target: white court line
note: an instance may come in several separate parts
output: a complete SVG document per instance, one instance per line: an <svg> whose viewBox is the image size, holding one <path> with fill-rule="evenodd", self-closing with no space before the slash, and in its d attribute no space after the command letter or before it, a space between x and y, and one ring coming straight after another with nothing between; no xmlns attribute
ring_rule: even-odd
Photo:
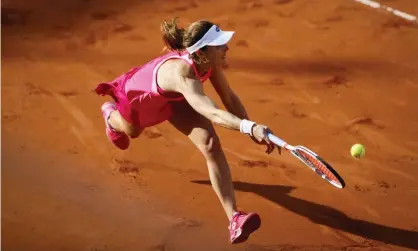
<svg viewBox="0 0 418 251"><path fill-rule="evenodd" d="M353 1L361 3L372 8L378 9L382 9L386 11L390 12L395 15L405 19L409 21L416 22L414 23L418 24L418 19L417 17L399 10L393 8L379 3L371 0L353 0Z"/></svg>

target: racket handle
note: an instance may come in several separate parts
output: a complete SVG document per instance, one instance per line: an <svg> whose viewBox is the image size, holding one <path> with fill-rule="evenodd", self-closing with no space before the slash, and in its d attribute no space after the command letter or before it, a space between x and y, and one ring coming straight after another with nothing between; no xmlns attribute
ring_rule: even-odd
<svg viewBox="0 0 418 251"><path fill-rule="evenodd" d="M278 137L270 133L267 134L267 135L270 141L271 141L275 144L281 147L285 147L283 146L287 145L287 143Z"/></svg>

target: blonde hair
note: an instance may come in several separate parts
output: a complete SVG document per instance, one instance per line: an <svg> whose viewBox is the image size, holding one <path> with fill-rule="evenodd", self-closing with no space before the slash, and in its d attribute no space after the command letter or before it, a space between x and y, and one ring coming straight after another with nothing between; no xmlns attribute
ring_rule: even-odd
<svg viewBox="0 0 418 251"><path fill-rule="evenodd" d="M163 21L160 26L164 43L167 50L181 52L185 50L186 48L191 46L201 39L206 33L214 24L211 22L204 20L200 20L192 23L187 29L177 27L177 16L171 20L167 21L167 20ZM202 56L194 53L190 56L195 62L199 64L205 60ZM201 49L205 51L205 47Z"/></svg>

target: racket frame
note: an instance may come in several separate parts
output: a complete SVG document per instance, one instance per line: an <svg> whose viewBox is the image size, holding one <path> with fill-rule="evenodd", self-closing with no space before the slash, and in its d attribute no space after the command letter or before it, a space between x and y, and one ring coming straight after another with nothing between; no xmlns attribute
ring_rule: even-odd
<svg viewBox="0 0 418 251"><path fill-rule="evenodd" d="M313 171L317 174L323 179L332 185L336 187L341 189L345 187L345 183L341 176L336 172L330 164L329 164L317 154L311 150L306 147L300 145L296 146L292 146L280 138L276 136L269 132L268 136L269 140L278 146L287 150L294 156L302 162ZM330 179L316 168L310 165L303 157L298 154L298 150L304 151L322 163L337 179L338 183Z"/></svg>

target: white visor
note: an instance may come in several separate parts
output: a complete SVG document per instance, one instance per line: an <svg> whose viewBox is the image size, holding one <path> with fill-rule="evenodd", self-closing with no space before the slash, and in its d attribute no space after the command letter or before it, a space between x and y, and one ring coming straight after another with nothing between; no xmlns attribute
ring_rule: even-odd
<svg viewBox="0 0 418 251"><path fill-rule="evenodd" d="M228 43L234 34L234 31L223 31L218 27L214 24L205 34L202 38L193 45L185 49L191 54L206 46L219 46Z"/></svg>

